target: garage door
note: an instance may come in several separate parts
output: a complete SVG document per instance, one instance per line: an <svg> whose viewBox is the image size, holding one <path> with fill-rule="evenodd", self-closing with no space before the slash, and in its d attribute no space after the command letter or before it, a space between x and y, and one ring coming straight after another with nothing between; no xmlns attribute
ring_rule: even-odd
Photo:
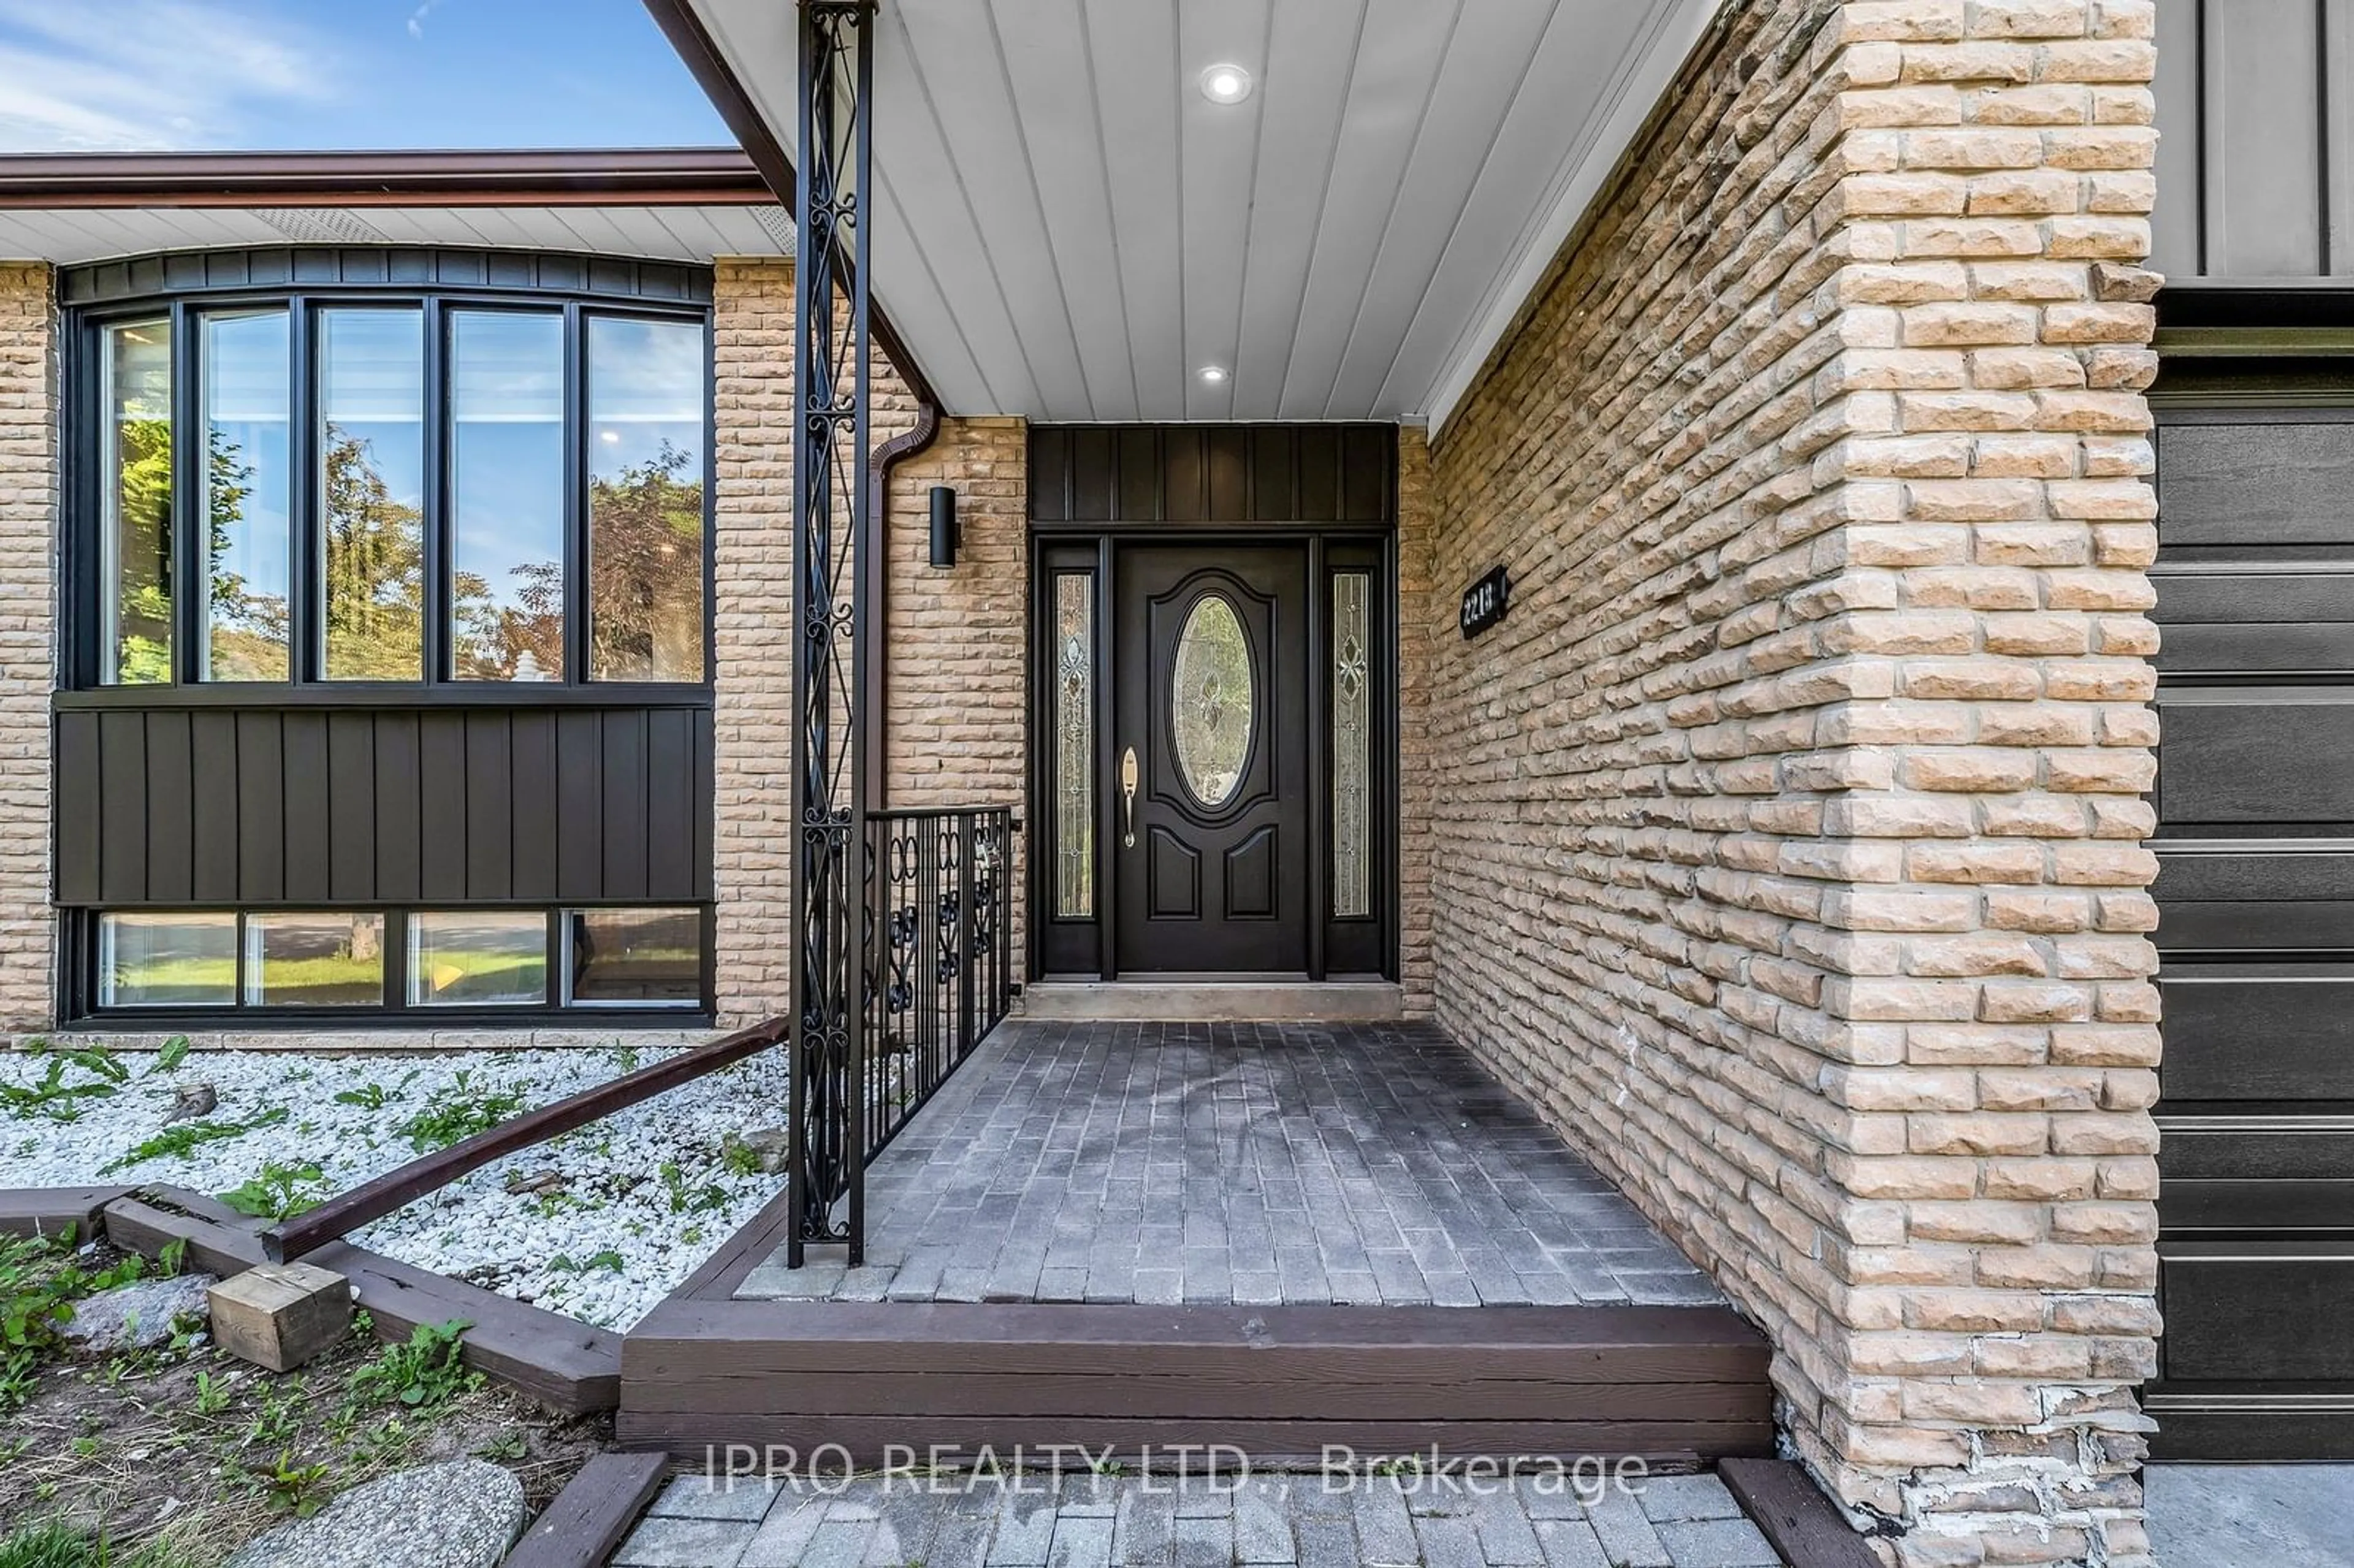
<svg viewBox="0 0 2354 1568"><path fill-rule="evenodd" d="M2157 392L2160 552L2157 562L2163 730L2158 794L2165 1054L2161 1075L2161 1303L2167 1321L2148 1408L2161 1425L2154 1453L2179 1458L2354 1458L2354 361L2171 361Z"/></svg>

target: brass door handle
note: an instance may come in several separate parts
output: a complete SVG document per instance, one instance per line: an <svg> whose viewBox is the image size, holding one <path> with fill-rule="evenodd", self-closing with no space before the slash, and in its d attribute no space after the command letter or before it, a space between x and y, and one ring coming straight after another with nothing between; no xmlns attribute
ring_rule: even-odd
<svg viewBox="0 0 2354 1568"><path fill-rule="evenodd" d="M1134 805L1139 779L1139 768L1137 755L1133 746L1125 749L1121 758L1119 778L1123 794L1126 827L1123 847L1131 848L1135 846L1134 821Z"/></svg>

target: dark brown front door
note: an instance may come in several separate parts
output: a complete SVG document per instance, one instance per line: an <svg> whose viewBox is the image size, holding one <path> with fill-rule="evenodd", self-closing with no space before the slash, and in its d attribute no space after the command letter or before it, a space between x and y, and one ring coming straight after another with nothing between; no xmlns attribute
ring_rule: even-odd
<svg viewBox="0 0 2354 1568"><path fill-rule="evenodd" d="M1310 632L1305 546L1124 546L1119 553L1113 620L1114 719L1103 750L1115 820L1117 968L1123 972L1298 972L1306 969L1314 891L1309 874L1310 744L1307 691Z"/></svg>

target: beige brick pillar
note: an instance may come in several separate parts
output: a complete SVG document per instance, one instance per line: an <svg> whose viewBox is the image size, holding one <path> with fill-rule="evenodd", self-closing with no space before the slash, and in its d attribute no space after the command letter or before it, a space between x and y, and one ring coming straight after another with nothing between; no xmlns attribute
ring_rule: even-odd
<svg viewBox="0 0 2354 1568"><path fill-rule="evenodd" d="M1516 584L1511 618L1470 643L1451 635L1443 594L1420 606L1430 673L1431 940L1438 1020L1523 1090L1766 1330L1787 1441L1893 1562L1914 1565L2146 1562L2136 1469L2146 1446L2134 1391L2154 1365L2157 1007L2147 850L2155 740L2148 420L2153 45L2150 0L1744 0L1726 9L1431 452L1432 582L1456 587L1500 561Z"/></svg>
<svg viewBox="0 0 2354 1568"><path fill-rule="evenodd" d="M51 695L57 681L56 547L58 505L57 334L52 273L47 264L0 262L0 580L8 590L0 612L0 1031L41 1030L55 1022L55 919L51 905Z"/></svg>

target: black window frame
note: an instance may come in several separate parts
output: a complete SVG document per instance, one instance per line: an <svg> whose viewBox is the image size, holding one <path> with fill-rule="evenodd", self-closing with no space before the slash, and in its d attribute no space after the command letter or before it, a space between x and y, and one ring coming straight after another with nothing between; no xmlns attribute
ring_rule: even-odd
<svg viewBox="0 0 2354 1568"><path fill-rule="evenodd" d="M247 705L284 694L298 702L560 705L581 702L665 703L709 695L715 662L716 373L713 313L707 302L655 298L584 288L302 281L270 287L225 287L129 294L68 308L61 378L60 690L89 705ZM479 308L561 314L564 325L564 532L566 668L562 681L520 683L455 679L451 673L451 472L448 442L451 381L449 311ZM697 324L703 333L703 675L695 682L646 682L589 678L587 567L588 546L588 322L597 315ZM422 677L413 681L327 680L323 674L318 513L317 312L338 307L419 310L424 335L424 400L426 623ZM283 682L207 681L197 675L194 585L204 568L200 485L193 482L202 408L201 317L207 313L281 308L289 313L290 367L290 678ZM126 683L101 682L105 583L101 546L108 479L103 334L111 324L165 318L172 349L172 683Z"/></svg>

